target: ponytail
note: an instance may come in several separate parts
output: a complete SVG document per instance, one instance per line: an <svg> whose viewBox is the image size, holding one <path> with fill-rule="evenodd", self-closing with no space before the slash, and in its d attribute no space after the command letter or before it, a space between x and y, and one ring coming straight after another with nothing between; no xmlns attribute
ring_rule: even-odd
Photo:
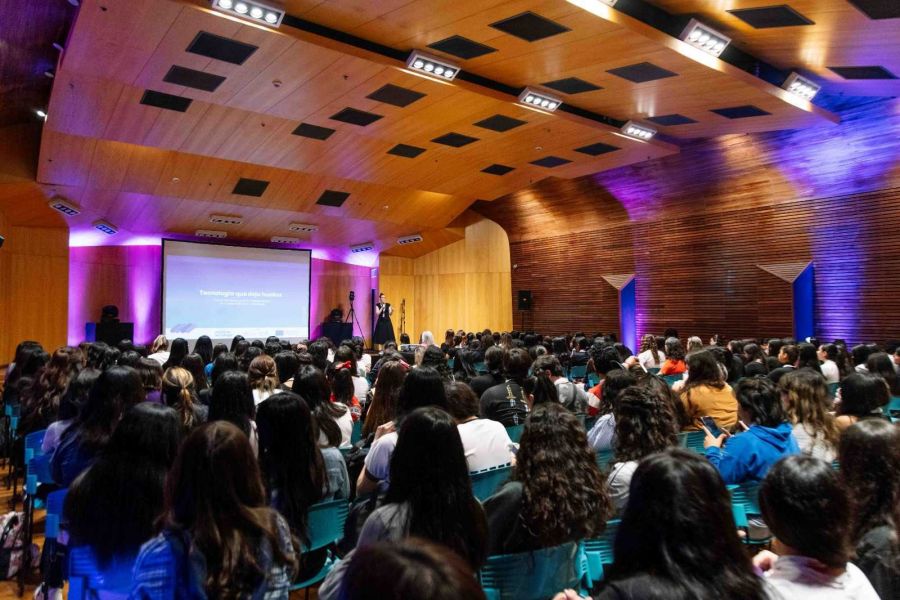
<svg viewBox="0 0 900 600"><path fill-rule="evenodd" d="M180 367L171 367L164 372L162 384L163 390L163 396L167 405L176 409L180 416L183 426L187 429L192 428L195 424L193 407L194 403L194 380L190 372Z"/></svg>
<svg viewBox="0 0 900 600"><path fill-rule="evenodd" d="M193 395L189 387L182 387L179 392L179 398L178 409L180 413L183 425L189 430L193 425L194 418L193 409Z"/></svg>

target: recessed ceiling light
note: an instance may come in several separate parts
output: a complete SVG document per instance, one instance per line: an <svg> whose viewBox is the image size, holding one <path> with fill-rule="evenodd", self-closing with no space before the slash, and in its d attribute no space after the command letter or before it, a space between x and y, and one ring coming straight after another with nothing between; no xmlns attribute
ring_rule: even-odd
<svg viewBox="0 0 900 600"><path fill-rule="evenodd" d="M291 244L295 244L301 241L298 237L282 236L273 236L269 239L272 243Z"/></svg>
<svg viewBox="0 0 900 600"><path fill-rule="evenodd" d="M678 38L716 57L720 56L731 40L729 37L702 23L695 19L691 19Z"/></svg>
<svg viewBox="0 0 900 600"><path fill-rule="evenodd" d="M397 239L397 244L404 245L422 242L423 238L421 234L411 234L413 235L404 236Z"/></svg>
<svg viewBox="0 0 900 600"><path fill-rule="evenodd" d="M234 215L229 215L211 214L209 219L211 223L222 224L237 225L243 223L243 217Z"/></svg>
<svg viewBox="0 0 900 600"><path fill-rule="evenodd" d="M443 81L449 81L454 79L460 70L458 66L443 59L440 59L417 50L413 50L407 59L406 64L407 68L427 76Z"/></svg>
<svg viewBox="0 0 900 600"><path fill-rule="evenodd" d="M290 231L305 232L309 233L318 231L318 226L316 225L293 222L289 224L288 228Z"/></svg>
<svg viewBox="0 0 900 600"><path fill-rule="evenodd" d="M53 197L48 204L51 208L69 217L78 215L81 211L78 207L68 202L60 197Z"/></svg>
<svg viewBox="0 0 900 600"><path fill-rule="evenodd" d="M818 92L821 88L821 86L793 71L782 85L784 89L807 100L811 100Z"/></svg>
<svg viewBox="0 0 900 600"><path fill-rule="evenodd" d="M214 238L222 239L227 237L227 232L223 231L215 230L196 230L195 234L197 237Z"/></svg>
<svg viewBox="0 0 900 600"><path fill-rule="evenodd" d="M639 140L646 141L654 137L657 132L657 130L647 126L629 120L621 129L621 132L625 135Z"/></svg>
<svg viewBox="0 0 900 600"><path fill-rule="evenodd" d="M562 100L545 92L526 87L518 97L518 103L533 109L537 109L549 112L554 112L562 104Z"/></svg>

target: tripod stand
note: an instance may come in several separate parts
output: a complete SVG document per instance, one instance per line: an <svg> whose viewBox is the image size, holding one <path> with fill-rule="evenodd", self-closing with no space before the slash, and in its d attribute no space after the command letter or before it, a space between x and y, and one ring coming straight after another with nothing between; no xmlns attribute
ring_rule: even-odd
<svg viewBox="0 0 900 600"><path fill-rule="evenodd" d="M365 335L360 323L359 323L356 312L354 306L355 292L351 290L349 295L349 299L350 307L346 318L345 323L351 323L351 325L355 324L356 328L358 328L361 337L365 340ZM351 327L351 332L353 331L353 327Z"/></svg>

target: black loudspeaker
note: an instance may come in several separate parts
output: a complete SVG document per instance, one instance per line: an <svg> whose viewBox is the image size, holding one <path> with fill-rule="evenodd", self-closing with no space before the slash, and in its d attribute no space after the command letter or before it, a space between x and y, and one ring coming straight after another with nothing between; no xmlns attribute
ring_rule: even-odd
<svg viewBox="0 0 900 600"><path fill-rule="evenodd" d="M518 310L523 311L532 309L532 294L531 290L519 290L517 295L518 299Z"/></svg>
<svg viewBox="0 0 900 600"><path fill-rule="evenodd" d="M0 236L0 247L2 247L5 238L2 236Z"/></svg>

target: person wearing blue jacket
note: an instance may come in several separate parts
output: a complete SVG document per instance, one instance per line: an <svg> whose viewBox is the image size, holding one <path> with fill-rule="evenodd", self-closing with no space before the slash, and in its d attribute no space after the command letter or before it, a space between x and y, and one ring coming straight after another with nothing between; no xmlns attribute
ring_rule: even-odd
<svg viewBox="0 0 900 600"><path fill-rule="evenodd" d="M792 431L792 427L783 408L780 396L774 384L765 377L740 379L734 390L739 407L739 424L744 426L746 430L733 436L724 433L714 438L704 426L707 434L704 443L706 457L717 469L726 484L737 484L762 481L771 466L785 456L801 453Z"/></svg>

